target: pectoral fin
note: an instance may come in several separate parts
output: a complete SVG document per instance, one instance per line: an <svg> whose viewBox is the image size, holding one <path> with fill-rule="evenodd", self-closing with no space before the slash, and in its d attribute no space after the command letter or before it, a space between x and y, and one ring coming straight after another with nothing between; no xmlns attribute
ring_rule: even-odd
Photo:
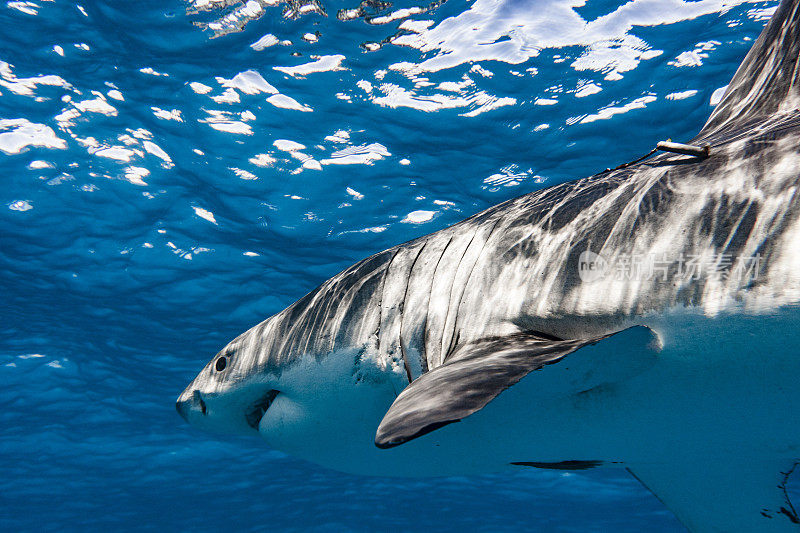
<svg viewBox="0 0 800 533"><path fill-rule="evenodd" d="M637 326L613 334L582 340L555 340L530 333L522 333L500 338L491 338L463 346L453 353L443 365L424 374L413 382L397 397L378 427L375 443L379 448L389 448L401 444L453 422L457 422L482 408L503 391L534 371L543 371L541 387L537 387L537 393L549 396L576 393L635 375L651 365L655 359L655 347L657 339L653 331L646 327Z"/></svg>

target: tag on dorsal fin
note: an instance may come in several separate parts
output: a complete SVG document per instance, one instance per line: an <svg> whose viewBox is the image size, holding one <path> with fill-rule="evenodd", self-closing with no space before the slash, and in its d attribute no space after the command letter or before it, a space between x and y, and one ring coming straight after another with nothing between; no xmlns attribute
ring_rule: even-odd
<svg viewBox="0 0 800 533"><path fill-rule="evenodd" d="M553 340L532 334L522 333L499 338L487 339L461 347L442 365L422 375L401 392L387 412L378 428L375 443L379 448L390 448L423 435L450 423L458 421L481 409L499 394L533 371L542 370L536 393L549 396L578 393L603 384L625 379L642 371L654 363L657 337L653 331L643 326L636 326L616 333L584 340Z"/></svg>

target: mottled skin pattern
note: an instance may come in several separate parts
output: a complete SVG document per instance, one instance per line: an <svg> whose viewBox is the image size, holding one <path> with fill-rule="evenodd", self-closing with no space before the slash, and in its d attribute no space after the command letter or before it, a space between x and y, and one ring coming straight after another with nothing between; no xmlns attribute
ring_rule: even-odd
<svg viewBox="0 0 800 533"><path fill-rule="evenodd" d="M636 316L690 306L710 316L733 308L756 314L800 302L800 208L797 191L800 184L800 119L797 62L800 45L798 2L784 2L737 71L723 100L692 144L712 146L708 159L662 153L636 165L544 189L501 203L450 227L374 255L341 272L291 306L237 337L219 353L238 353L237 373L280 373L302 357L322 358L334 351L353 348L368 353L384 367L402 371L407 383L443 363L458 346L489 337L528 331L542 332L556 337L584 339L609 333L637 323ZM704 275L688 281L676 276L636 282L608 278L585 284L578 276L578 255L589 248L613 263L625 256L669 253L669 257L728 254L761 257L757 280L722 280Z"/></svg>
<svg viewBox="0 0 800 533"><path fill-rule="evenodd" d="M662 153L635 165L537 191L499 204L448 228L373 255L338 274L294 304L234 339L209 363L179 398L178 411L190 422L205 429L252 434L253 430L323 464L339 466L358 447L365 472L381 471L383 458L400 458L401 468L432 456L431 463L457 456L459 428L442 430L442 450L409 443L380 457L362 447L384 412L394 402L384 422L405 435L397 441L390 434L378 444L394 445L476 412L476 434L464 433L477 444L458 459L487 458L487 464L580 464L593 459L631 460L637 474L693 530L784 530L798 519L781 489L800 452L797 424L783 419L799 407L794 378L797 362L796 328L800 314L800 72L800 0L784 1L734 76L726 94L692 144L711 146L708 159ZM509 411L486 403L532 370L562 366L596 342L615 380L639 375L629 361L611 362L615 353L653 364L657 370L618 389L616 396L577 387L575 397L553 403L542 396L541 421L530 421L504 398L548 390L546 381L525 389L526 380L497 398ZM630 279L612 275L589 281L579 275L579 256L587 250L601 255L612 266L632 257L664 258L666 267L660 275ZM502 453L480 443L495 436L481 416L488 411L527 434L525 442L494 442ZM710 276L708 267L724 258L759 258L753 276ZM668 355L643 357L644 341L660 329L672 336ZM609 457L559 455L586 451L569 431L585 431L595 450L604 450ZM706 266L698 276L680 276L684 258L701 258ZM707 428L706 409L719 424L706 440L692 438L692 428ZM352 439L327 440L344 424ZM670 459L659 465L646 462L654 452ZM767 352L755 354L738 350L738 343ZM425 408L439 417L426 427ZM675 444L695 446L682 457ZM423 454L411 459L402 455L407 448ZM543 457L519 457L532 448ZM587 376L598 373L590 357ZM616 418L607 405L625 412ZM712 458L721 446L728 455ZM748 491L736 485L747 477ZM760 362L779 359L773 368Z"/></svg>
<svg viewBox="0 0 800 533"><path fill-rule="evenodd" d="M661 154L633 167L605 173L524 195L493 207L455 225L369 257L328 280L301 300L232 341L226 350L252 354L255 372L277 372L309 353L318 357L343 348L357 347L377 353L384 364L404 368L410 380L443 363L456 347L488 337L533 330L561 338L586 338L620 330L641 315L685 306L697 308L709 316L733 308L758 314L800 302L800 207L797 191L800 180L800 113L789 112L730 131L702 133L692 143L709 142L712 156L704 160L672 154ZM722 280L705 275L685 281L677 274L678 262L671 265L667 282L660 277L635 283L610 277L595 282L581 282L578 269L578 255L589 248L612 262L624 256L668 253L670 258L727 254L737 257L760 257L758 278Z"/></svg>

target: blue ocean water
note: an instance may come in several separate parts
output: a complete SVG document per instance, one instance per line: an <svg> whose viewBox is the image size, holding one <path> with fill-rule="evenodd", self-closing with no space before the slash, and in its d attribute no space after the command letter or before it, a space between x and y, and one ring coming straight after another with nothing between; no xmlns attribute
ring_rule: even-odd
<svg viewBox="0 0 800 533"><path fill-rule="evenodd" d="M376 251L447 226L502 200L614 166L642 155L661 139L689 140L698 130L777 2L650 0L450 0L438 3L277 0L218 0L73 3L35 0L0 5L0 267L0 404L0 529L7 531L139 530L178 531L260 530L281 531L681 531L681 526L660 503L621 469L566 473L520 469L518 474L416 480L361 477L332 472L269 449L259 439L217 438L192 429L174 412L175 397L209 358L232 337L289 304L344 267Z"/></svg>

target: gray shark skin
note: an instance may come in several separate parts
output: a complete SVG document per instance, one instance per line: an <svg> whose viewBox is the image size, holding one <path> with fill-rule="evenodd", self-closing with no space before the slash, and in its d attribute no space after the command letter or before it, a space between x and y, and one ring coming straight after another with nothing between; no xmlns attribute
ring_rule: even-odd
<svg viewBox="0 0 800 533"><path fill-rule="evenodd" d="M235 338L215 356L178 398L177 409L190 424L211 431L261 436L274 447L338 470L388 475L432 475L510 470L525 466L576 469L612 462L625 467L664 502L691 531L799 531L800 521L786 495L785 483L800 459L800 350L797 333L800 321L800 0L784 0L735 74L724 97L692 144L711 147L707 159L663 153L631 166L541 190L499 204L450 227L371 256L335 276L291 306ZM643 261L652 268L648 274L632 268Z"/></svg>

